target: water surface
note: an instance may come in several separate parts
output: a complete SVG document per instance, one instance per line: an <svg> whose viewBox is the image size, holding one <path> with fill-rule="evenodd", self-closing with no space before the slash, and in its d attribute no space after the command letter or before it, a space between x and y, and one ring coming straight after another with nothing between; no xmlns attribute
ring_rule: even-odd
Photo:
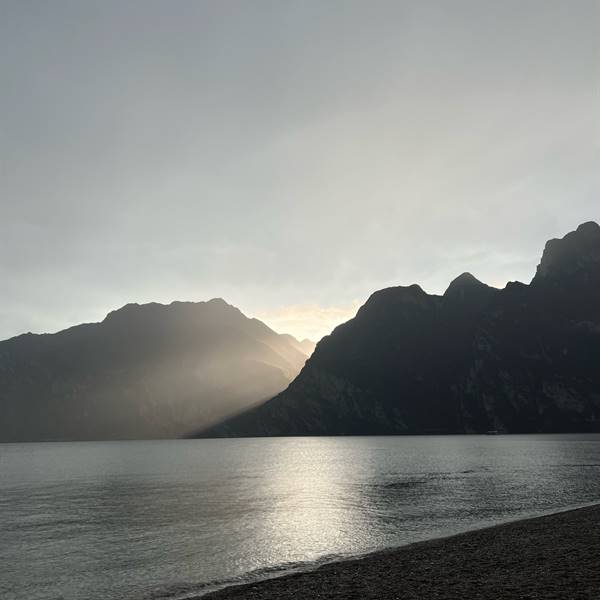
<svg viewBox="0 0 600 600"><path fill-rule="evenodd" d="M237 579L242 580L339 557L350 556L490 524L600 500L600 435L540 435L536 436L457 436L302 438L26 444L0 444L0 597L4 600L130 600L185 597Z"/></svg>

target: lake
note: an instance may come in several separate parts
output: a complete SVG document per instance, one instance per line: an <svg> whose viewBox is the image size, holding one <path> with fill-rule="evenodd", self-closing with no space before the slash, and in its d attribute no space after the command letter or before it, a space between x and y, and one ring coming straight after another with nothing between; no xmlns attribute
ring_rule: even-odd
<svg viewBox="0 0 600 600"><path fill-rule="evenodd" d="M0 597L4 600L99 600L182 599L233 582L259 578L328 561L509 520L600 501L600 435L458 436L303 438L19 444L0 444Z"/></svg>

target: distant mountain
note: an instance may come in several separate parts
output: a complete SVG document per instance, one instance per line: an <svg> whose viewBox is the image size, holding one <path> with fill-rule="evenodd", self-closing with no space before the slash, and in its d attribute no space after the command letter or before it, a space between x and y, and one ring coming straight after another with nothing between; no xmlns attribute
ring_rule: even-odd
<svg viewBox="0 0 600 600"><path fill-rule="evenodd" d="M220 298L208 302L129 305L110 313L101 323L79 325L58 333L41 335L25 334L0 343L0 441L148 438L182 436L264 400L283 390L300 370L307 357L300 343L291 336L277 334L258 319L250 319Z"/></svg>
<svg viewBox="0 0 600 600"><path fill-rule="evenodd" d="M590 221L564 237L547 243L538 270L530 285L514 282L500 290L489 287L466 272L452 282L443 296L428 295L417 285L384 289L373 294L353 318L321 341L297 378L284 391L267 402L202 433L206 436L316 435L487 432L545 432L600 431L600 226Z"/></svg>
<svg viewBox="0 0 600 600"><path fill-rule="evenodd" d="M309 356L313 353L316 346L316 343L308 339L304 339L300 341L288 334L281 334L281 336L288 340L291 344L307 356Z"/></svg>

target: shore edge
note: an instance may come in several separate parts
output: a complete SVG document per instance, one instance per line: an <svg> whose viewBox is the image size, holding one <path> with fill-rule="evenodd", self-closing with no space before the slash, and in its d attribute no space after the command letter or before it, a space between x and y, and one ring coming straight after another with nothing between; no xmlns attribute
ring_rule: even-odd
<svg viewBox="0 0 600 600"><path fill-rule="evenodd" d="M279 600L297 598L310 599L459 598L541 597L548 598L600 598L600 503L584 506L499 524L371 553L360 557L323 564L315 569L286 574L254 582L232 585L219 590L196 596L193 600Z"/></svg>

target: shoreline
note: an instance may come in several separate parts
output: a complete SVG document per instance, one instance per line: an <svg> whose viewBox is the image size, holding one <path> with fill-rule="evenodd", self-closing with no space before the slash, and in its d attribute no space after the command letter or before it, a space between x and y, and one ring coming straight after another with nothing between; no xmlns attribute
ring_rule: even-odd
<svg viewBox="0 0 600 600"><path fill-rule="evenodd" d="M325 563L313 569L285 573L256 581L230 585L217 590L194 596L189 600L283 600L299 598L308 599L364 599L479 598L483 599L516 598L599 598L600 592L600 502L502 523L388 549L379 550L362 556Z"/></svg>

